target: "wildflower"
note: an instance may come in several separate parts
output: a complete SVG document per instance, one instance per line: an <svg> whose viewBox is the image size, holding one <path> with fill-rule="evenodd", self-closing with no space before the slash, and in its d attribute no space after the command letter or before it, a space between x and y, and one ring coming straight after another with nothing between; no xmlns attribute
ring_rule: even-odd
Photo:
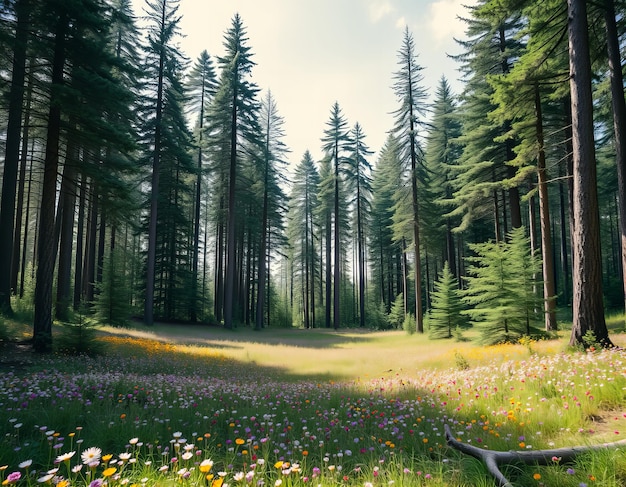
<svg viewBox="0 0 626 487"><path fill-rule="evenodd" d="M367 480L364 484L364 487L373 487L373 483L368 481Z"/></svg>
<svg viewBox="0 0 626 487"><path fill-rule="evenodd" d="M29 459L24 461L19 464L18 465L19 468L23 468L24 469L30 467L32 463L32 459Z"/></svg>
<svg viewBox="0 0 626 487"><path fill-rule="evenodd" d="M73 457L76 452L74 451L73 451L60 455L56 458L56 462L60 463L63 462L68 461Z"/></svg>
<svg viewBox="0 0 626 487"><path fill-rule="evenodd" d="M86 465L92 462L96 462L100 461L100 456L102 455L102 451L99 447L92 446L91 448L87 448L85 451L80 454L80 457L85 465Z"/></svg>
<svg viewBox="0 0 626 487"><path fill-rule="evenodd" d="M113 475L117 470L115 467L109 467L102 472L103 477L109 477Z"/></svg>
<svg viewBox="0 0 626 487"><path fill-rule="evenodd" d="M570 475L574 475L575 474L575 470L572 468L568 468L566 471L566 473Z"/></svg>
<svg viewBox="0 0 626 487"><path fill-rule="evenodd" d="M244 476L244 473L242 472L238 472L234 474L233 478L235 481L239 481L243 480Z"/></svg>
<svg viewBox="0 0 626 487"><path fill-rule="evenodd" d="M136 445L138 443L139 439L135 437L135 438L130 439L129 442L130 445Z"/></svg>
<svg viewBox="0 0 626 487"><path fill-rule="evenodd" d="M131 454L131 453L126 452L124 453L120 453L118 456L120 461L121 459L122 463L124 461L126 461L130 459L132 455Z"/></svg>
<svg viewBox="0 0 626 487"><path fill-rule="evenodd" d="M89 487L102 487L103 483L103 480L101 479L94 479L89 485Z"/></svg>
<svg viewBox="0 0 626 487"><path fill-rule="evenodd" d="M56 487L68 487L70 485L68 480L66 479L64 479L62 480L56 484Z"/></svg>
<svg viewBox="0 0 626 487"><path fill-rule="evenodd" d="M200 463L199 468L202 473L206 473L210 471L213 465L213 461L210 459L205 459Z"/></svg>
<svg viewBox="0 0 626 487"><path fill-rule="evenodd" d="M237 438L235 441L236 445L242 445L246 442L241 438Z"/></svg>
<svg viewBox="0 0 626 487"><path fill-rule="evenodd" d="M188 451L181 455L181 458L184 460L188 460L192 458L193 457L193 453Z"/></svg>
<svg viewBox="0 0 626 487"><path fill-rule="evenodd" d="M72 469L72 473L78 473L82 470L83 466L82 464L76 464Z"/></svg>
<svg viewBox="0 0 626 487"><path fill-rule="evenodd" d="M214 479L211 484L211 487L222 487L223 481L224 481L222 477L217 477L219 478Z"/></svg>
<svg viewBox="0 0 626 487"><path fill-rule="evenodd" d="M10 484L16 483L20 480L21 476L21 473L16 471L9 474L6 479L7 483Z"/></svg>
<svg viewBox="0 0 626 487"><path fill-rule="evenodd" d="M42 483L46 483L50 481L54 476L54 474L47 474L37 479L37 482Z"/></svg>
<svg viewBox="0 0 626 487"><path fill-rule="evenodd" d="M279 487L282 483L282 479L277 479L275 482L275 487Z"/></svg>
<svg viewBox="0 0 626 487"><path fill-rule="evenodd" d="M102 456L101 460L104 462L108 462L114 456L111 454L107 454L103 456Z"/></svg>
<svg viewBox="0 0 626 487"><path fill-rule="evenodd" d="M535 480L539 480L541 479L541 475L538 473L534 473L533 475L533 479Z"/></svg>

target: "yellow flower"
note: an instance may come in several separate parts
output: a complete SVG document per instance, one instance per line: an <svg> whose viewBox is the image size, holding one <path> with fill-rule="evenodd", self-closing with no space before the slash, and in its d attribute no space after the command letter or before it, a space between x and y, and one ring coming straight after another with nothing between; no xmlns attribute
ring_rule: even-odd
<svg viewBox="0 0 626 487"><path fill-rule="evenodd" d="M202 473L206 473L210 471L213 465L213 461L209 459L205 459L200 463L199 468Z"/></svg>
<svg viewBox="0 0 626 487"><path fill-rule="evenodd" d="M534 475L533 473L533 479L535 480L539 480L541 479L541 475L539 473L535 473Z"/></svg>
<svg viewBox="0 0 626 487"><path fill-rule="evenodd" d="M69 481L67 480L63 480L56 484L57 487L68 487L69 485Z"/></svg>
<svg viewBox="0 0 626 487"><path fill-rule="evenodd" d="M104 478L112 476L117 470L115 467L110 467L106 469L105 469L102 474Z"/></svg>
<svg viewBox="0 0 626 487"><path fill-rule="evenodd" d="M223 478L219 477L212 481L211 487L222 487L223 482Z"/></svg>
<svg viewBox="0 0 626 487"><path fill-rule="evenodd" d="M107 455L102 456L101 460L104 462L108 462L112 457L114 455L110 454L105 454Z"/></svg>
<svg viewBox="0 0 626 487"><path fill-rule="evenodd" d="M246 442L241 438L237 438L235 441L236 445L242 445Z"/></svg>
<svg viewBox="0 0 626 487"><path fill-rule="evenodd" d="M282 468L283 465L283 461L277 461L274 465L275 468L278 469Z"/></svg>

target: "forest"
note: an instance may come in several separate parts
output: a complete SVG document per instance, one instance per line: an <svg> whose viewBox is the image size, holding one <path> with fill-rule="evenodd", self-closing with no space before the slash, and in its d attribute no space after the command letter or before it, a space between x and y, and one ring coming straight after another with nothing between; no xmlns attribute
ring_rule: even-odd
<svg viewBox="0 0 626 487"><path fill-rule="evenodd" d="M625 309L626 207L624 183L626 112L622 67L626 2L481 0L467 10L465 37L457 40L464 88L454 94L444 76L429 100L412 32L407 27L396 52L397 70L385 75L398 101L384 147L377 155L369 149L364 127L344 116L339 99L331 108L323 133L310 133L311 143L323 149L323 158L290 153L277 101L268 88L254 84L254 39L248 38L244 19L236 13L223 36L223 51L188 59L179 49L180 25L179 0L147 0L141 26L129 0L3 0L0 15L0 174L0 307L6 316L28 316L33 325L33 348L41 353L52 349L52 325L89 317L96 323L124 326L132 319L173 323L181 322L261 329L267 327L404 329L438 338L456 338L473 326L484 343L512 342L558 330L557 316L571 316L573 345L589 338L610 347L604 312Z"/></svg>

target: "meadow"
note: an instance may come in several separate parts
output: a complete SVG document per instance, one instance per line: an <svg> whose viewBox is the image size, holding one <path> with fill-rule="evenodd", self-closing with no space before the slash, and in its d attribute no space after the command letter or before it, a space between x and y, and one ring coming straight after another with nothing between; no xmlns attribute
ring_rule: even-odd
<svg viewBox="0 0 626 487"><path fill-rule="evenodd" d="M159 325L152 328L102 329L98 338L104 353L94 357L70 357L62 355L6 357L0 370L0 479L3 485L99 486L104 485L155 486L364 486L492 486L496 484L482 463L447 446L443 429L447 425L458 440L485 449L530 451L556 447L594 445L626 438L626 353L621 349L567 350L566 338L481 348L468 342L436 341L399 331L253 330ZM514 486L626 486L626 455L623 449L609 448L580 455L569 464L556 457L549 466L511 465L502 468ZM611 338L619 345L626 343L626 335L614 334Z"/></svg>

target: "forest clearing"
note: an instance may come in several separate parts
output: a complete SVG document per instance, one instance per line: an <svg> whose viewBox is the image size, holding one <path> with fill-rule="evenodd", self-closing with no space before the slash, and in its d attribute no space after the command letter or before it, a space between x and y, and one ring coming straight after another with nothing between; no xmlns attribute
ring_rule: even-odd
<svg viewBox="0 0 626 487"><path fill-rule="evenodd" d="M20 363L3 364L0 388L0 475L6 485L166 485L383 486L497 486L483 464L447 446L443 429L450 428L457 440L489 451L533 451L563 447L596 445L623 439L626 428L626 357L622 349L570 350L565 338L483 347L467 342L425 340L424 335L407 335L403 331L367 332L360 330L227 330L193 326L156 324L156 328L101 329L97 338L103 355L75 357L31 354ZM501 467L513 486L622 486L626 480L626 452L616 447L600 451L585 453L565 464L556 458L547 466L513 464ZM611 335L616 343L626 343L624 334ZM6 343L2 350L2 362L8 359Z"/></svg>

